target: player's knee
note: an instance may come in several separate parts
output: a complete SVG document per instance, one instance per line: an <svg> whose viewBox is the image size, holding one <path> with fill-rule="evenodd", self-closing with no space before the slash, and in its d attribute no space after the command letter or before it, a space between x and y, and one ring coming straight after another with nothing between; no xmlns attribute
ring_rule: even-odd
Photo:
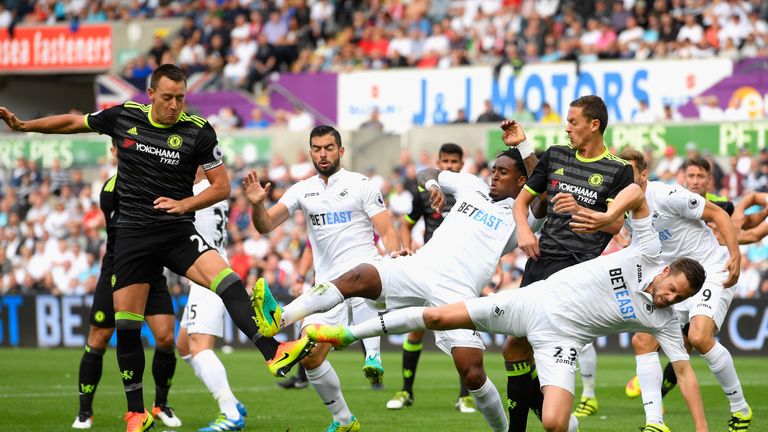
<svg viewBox="0 0 768 432"><path fill-rule="evenodd" d="M106 349L106 348L113 333L113 328L106 329L96 328L94 326L94 330L89 333L87 343L90 347L102 350Z"/></svg>
<svg viewBox="0 0 768 432"><path fill-rule="evenodd" d="M635 333L631 339L631 343L636 355L640 355L645 354L656 351L658 348L658 343L653 336L649 334L639 333Z"/></svg>
<svg viewBox="0 0 768 432"><path fill-rule="evenodd" d="M486 380L486 375L484 369L480 364L474 364L462 369L461 374L464 385L469 389L476 390L483 386Z"/></svg>
<svg viewBox="0 0 768 432"><path fill-rule="evenodd" d="M423 317L426 328L433 329L442 329L444 318L442 313L436 308L426 308L423 313Z"/></svg>
<svg viewBox="0 0 768 432"><path fill-rule="evenodd" d="M705 332L699 331L695 331L691 329L688 334L688 340L691 346L701 353L705 353L709 351L714 344L714 336Z"/></svg>
<svg viewBox="0 0 768 432"><path fill-rule="evenodd" d="M517 338L513 336L509 336L506 340L502 348L502 354L506 362L519 361L528 358L532 352L530 346L525 338Z"/></svg>
<svg viewBox="0 0 768 432"><path fill-rule="evenodd" d="M408 333L407 337L407 341L412 344L419 344L421 343L423 339L424 331L416 331Z"/></svg>
<svg viewBox="0 0 768 432"><path fill-rule="evenodd" d="M546 431L551 432L568 432L568 423L570 414L563 415L558 413L550 413L544 412L542 416L542 425Z"/></svg>
<svg viewBox="0 0 768 432"><path fill-rule="evenodd" d="M164 332L155 336L156 347L161 348L168 350L169 349L173 350L174 344L173 332Z"/></svg>

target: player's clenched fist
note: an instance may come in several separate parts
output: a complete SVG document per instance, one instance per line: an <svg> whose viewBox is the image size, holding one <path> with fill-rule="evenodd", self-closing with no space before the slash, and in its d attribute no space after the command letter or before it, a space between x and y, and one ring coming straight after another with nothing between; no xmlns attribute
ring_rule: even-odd
<svg viewBox="0 0 768 432"><path fill-rule="evenodd" d="M267 197L272 183L267 183L262 187L257 174L256 170L252 170L243 178L243 188L247 198L252 205L263 203Z"/></svg>

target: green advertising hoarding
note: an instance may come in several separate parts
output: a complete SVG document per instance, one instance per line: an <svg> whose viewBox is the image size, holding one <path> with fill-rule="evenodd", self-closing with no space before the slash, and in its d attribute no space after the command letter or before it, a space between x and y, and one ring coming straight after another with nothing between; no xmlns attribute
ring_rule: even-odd
<svg viewBox="0 0 768 432"><path fill-rule="evenodd" d="M651 145L656 152L661 152L667 144L674 146L679 154L685 154L685 145L690 142L695 143L701 152L708 152L716 156L734 155L740 147L746 146L753 154L766 147L768 140L768 121L756 122L694 123L676 124L672 123L658 124L628 124L609 126L605 133L605 144L617 151L628 145L640 149ZM551 145L563 145L569 143L563 126L534 126L524 128L527 138L533 141L536 149L544 149ZM498 128L488 131L488 155L495 155L505 148L501 141L501 132Z"/></svg>
<svg viewBox="0 0 768 432"><path fill-rule="evenodd" d="M28 160L34 160L43 168L49 168L55 159L60 159L63 168L97 166L105 162L109 155L110 137L93 135L50 135L31 134L27 135L0 135L0 168L8 170L15 167L17 157L22 156ZM247 164L262 163L267 163L271 157L271 138L267 136L219 135L219 142L228 163L232 163L239 154Z"/></svg>

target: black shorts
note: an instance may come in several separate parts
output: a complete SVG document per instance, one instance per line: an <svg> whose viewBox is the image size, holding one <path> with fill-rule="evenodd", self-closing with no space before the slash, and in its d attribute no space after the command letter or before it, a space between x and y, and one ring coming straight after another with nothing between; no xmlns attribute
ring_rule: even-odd
<svg viewBox="0 0 768 432"><path fill-rule="evenodd" d="M90 311L90 324L96 327L103 328L115 328L114 308L112 295L113 291L110 281L112 273L113 257L110 253L106 253L102 261L102 265L100 275L96 286ZM172 315L174 313L172 301L165 277L162 274L150 284L150 289L148 299L145 308L144 315L159 315L168 314Z"/></svg>
<svg viewBox="0 0 768 432"><path fill-rule="evenodd" d="M538 260L529 259L526 264L523 275L520 287L524 287L538 281L546 279L553 274L561 270L579 263L578 261L573 258L561 259L556 259L539 257Z"/></svg>
<svg viewBox="0 0 768 432"><path fill-rule="evenodd" d="M114 290L136 283L150 283L162 275L164 266L179 275L185 276L188 270L201 255L209 250L214 250L196 230L193 223L188 221L180 221L169 224L163 224L157 227L118 227L115 236L115 253L111 285Z"/></svg>

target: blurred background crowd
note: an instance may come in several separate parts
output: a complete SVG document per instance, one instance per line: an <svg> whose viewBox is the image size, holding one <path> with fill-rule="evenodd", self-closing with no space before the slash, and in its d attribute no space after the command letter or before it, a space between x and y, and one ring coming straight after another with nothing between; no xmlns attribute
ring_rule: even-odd
<svg viewBox="0 0 768 432"><path fill-rule="evenodd" d="M467 65L511 66L517 71L525 65L570 60L585 63L608 59L700 59L717 57L734 58L768 56L768 2L757 0L356 0L44 0L35 1L9 0L0 5L0 27L12 27L19 23L91 23L183 17L185 23L177 34L158 33L151 47L125 64L121 75L140 89L146 88L146 79L157 64L176 63L189 73L204 72L217 76L218 88L258 91L275 74L326 71L339 72L409 67L424 68L446 68ZM233 113L223 113L222 127L253 127L306 125L308 114L297 108L297 112L252 113L252 118L239 118ZM738 119L738 100L728 102L737 116L729 118L727 113L707 111L707 107L717 107L717 102L705 98L697 102L703 109L702 120ZM640 101L638 121L675 120L680 116L674 112L644 113L648 101ZM545 107L533 114L521 109L520 116L547 124L561 121ZM451 122L496 121L488 118L467 119L457 112Z"/></svg>

